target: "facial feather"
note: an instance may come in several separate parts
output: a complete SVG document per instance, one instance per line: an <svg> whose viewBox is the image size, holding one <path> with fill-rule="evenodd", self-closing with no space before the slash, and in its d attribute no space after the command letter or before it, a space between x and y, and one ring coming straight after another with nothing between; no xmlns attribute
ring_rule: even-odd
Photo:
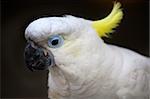
<svg viewBox="0 0 150 99"><path fill-rule="evenodd" d="M71 39L77 37L79 34L80 36L80 31L81 31L87 28L88 27L89 27L90 22L81 18L79 18L71 16L66 16L62 17L53 17L41 18L34 21L30 24L29 25L26 29L25 32L25 37L28 39L29 38L35 41L36 42L38 42L46 39L51 35L56 34L65 35L63 36L67 35L70 35L70 37L65 39Z"/></svg>

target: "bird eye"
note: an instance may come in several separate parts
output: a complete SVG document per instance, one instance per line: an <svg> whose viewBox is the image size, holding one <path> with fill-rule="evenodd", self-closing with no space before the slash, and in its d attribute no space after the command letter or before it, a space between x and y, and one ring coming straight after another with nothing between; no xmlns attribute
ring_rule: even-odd
<svg viewBox="0 0 150 99"><path fill-rule="evenodd" d="M64 40L62 36L58 35L53 35L49 37L48 42L48 46L52 48L57 48L61 46L62 46Z"/></svg>

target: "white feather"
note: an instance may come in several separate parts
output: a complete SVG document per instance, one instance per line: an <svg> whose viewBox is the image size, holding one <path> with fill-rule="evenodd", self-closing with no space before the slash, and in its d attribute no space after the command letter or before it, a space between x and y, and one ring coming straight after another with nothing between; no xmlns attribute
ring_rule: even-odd
<svg viewBox="0 0 150 99"><path fill-rule="evenodd" d="M127 49L122 48L115 46L109 45L104 43L102 39L100 38L92 27L90 21L75 17L71 16L65 17L56 17L42 18L35 21L28 26L26 30L26 38L29 39L29 38L36 42L40 43L42 41L46 41L42 45L49 50L51 50L54 55L57 66L49 69L49 74L48 83L49 89L48 94L50 99L149 99L150 93L150 63L149 59L134 52ZM46 42L49 36L55 34L59 34L65 37L65 44L61 47L56 49L50 48L47 46Z"/></svg>

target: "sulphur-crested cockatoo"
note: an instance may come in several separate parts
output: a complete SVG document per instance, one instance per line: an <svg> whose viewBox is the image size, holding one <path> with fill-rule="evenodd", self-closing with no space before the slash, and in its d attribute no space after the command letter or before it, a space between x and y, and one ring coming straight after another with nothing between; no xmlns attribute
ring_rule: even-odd
<svg viewBox="0 0 150 99"><path fill-rule="evenodd" d="M95 21L86 20L82 18L78 18L73 16L55 17L51 17L41 18L34 21L27 27L25 32L25 36L28 42L29 43L25 49L25 57L26 65L32 70L42 70L47 69L49 70L48 81L48 97L51 99L150 99L150 59L127 49L111 45L104 43L101 37L108 36L118 24L122 20L123 14L120 3L115 2L111 13L105 18L101 20Z"/></svg>

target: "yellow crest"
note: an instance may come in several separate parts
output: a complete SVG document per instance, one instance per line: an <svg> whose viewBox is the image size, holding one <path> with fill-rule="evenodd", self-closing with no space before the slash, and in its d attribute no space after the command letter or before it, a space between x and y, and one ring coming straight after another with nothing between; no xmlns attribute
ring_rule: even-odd
<svg viewBox="0 0 150 99"><path fill-rule="evenodd" d="M115 2L112 10L110 14L105 18L101 20L95 21L92 22L92 25L93 27L96 31L100 37L107 37L109 33L112 33L114 28L117 27L123 17L123 13L121 7L120 9L121 5L119 2Z"/></svg>

